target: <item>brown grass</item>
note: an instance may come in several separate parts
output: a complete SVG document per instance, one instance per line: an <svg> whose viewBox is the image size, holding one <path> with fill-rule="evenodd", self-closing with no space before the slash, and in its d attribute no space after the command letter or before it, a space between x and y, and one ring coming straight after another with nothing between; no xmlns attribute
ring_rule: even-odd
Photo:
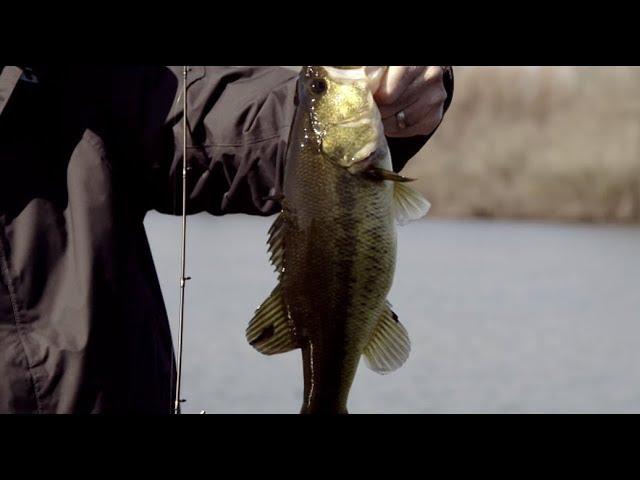
<svg viewBox="0 0 640 480"><path fill-rule="evenodd" d="M640 220L640 67L458 67L456 71L456 91L453 104L440 130L425 149L406 167L404 174L420 178L417 186L433 204L433 214L440 216L469 216L627 222Z"/></svg>

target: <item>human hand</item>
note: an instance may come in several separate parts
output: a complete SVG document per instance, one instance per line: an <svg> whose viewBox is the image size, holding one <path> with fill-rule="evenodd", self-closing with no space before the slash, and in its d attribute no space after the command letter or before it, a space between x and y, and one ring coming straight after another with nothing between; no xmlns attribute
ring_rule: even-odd
<svg viewBox="0 0 640 480"><path fill-rule="evenodd" d="M443 81L444 73L444 67L438 66L388 66L377 81L379 85L374 93L374 98L380 109L386 136L403 138L431 134L441 122L444 112L444 106L447 96Z"/></svg>

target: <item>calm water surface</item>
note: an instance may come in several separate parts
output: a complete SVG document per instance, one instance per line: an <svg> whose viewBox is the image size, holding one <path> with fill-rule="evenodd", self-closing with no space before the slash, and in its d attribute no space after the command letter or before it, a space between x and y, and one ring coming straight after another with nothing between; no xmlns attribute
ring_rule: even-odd
<svg viewBox="0 0 640 480"><path fill-rule="evenodd" d="M390 300L411 336L413 349L408 363L396 373L380 377L361 364L352 390L349 406L351 413L559 413L640 412L640 228L473 221L452 221L428 219L399 229L399 264ZM268 263L265 244L267 231L273 219L236 216L218 218L202 215L190 218L188 272L194 278L188 288L184 378L185 412L232 413L298 413L302 399L302 369L299 351L273 357L262 356L246 344L244 331L253 311L275 286L276 277ZM177 328L179 261L179 219L150 213L146 223L174 332Z"/></svg>

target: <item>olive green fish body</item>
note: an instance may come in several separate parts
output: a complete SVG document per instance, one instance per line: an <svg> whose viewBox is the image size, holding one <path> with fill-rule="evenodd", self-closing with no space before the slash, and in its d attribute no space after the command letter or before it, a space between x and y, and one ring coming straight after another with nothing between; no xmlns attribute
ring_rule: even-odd
<svg viewBox="0 0 640 480"><path fill-rule="evenodd" d="M392 285L396 256L396 235L392 207L393 188L390 182L375 182L355 175L329 161L311 145L304 145L303 135L296 135L292 140L295 147L290 151L284 185L285 245L282 284L284 297L303 351L305 379L305 403L302 410L312 412L318 411L339 412L346 411L347 396L363 351L385 307L387 295ZM391 167L386 142L381 148L380 166ZM308 118L303 116L298 121L308 124ZM295 132L305 132L299 126Z"/></svg>
<svg viewBox="0 0 640 480"><path fill-rule="evenodd" d="M286 161L281 214L270 231L271 260L279 274L279 285L257 311L247 331L247 339L257 350L269 355L300 348L303 356L304 384L303 413L347 413L347 399L360 359L364 355L368 365L380 373L390 372L403 364L409 353L409 338L386 300L392 285L396 260L396 220L400 213L411 219L423 215L426 201L420 199L406 187L385 179L393 176L372 177L368 172L391 172L391 160L380 117L365 76L358 77L357 70L337 70L330 67L307 67L301 75L298 93L298 107L290 136Z"/></svg>

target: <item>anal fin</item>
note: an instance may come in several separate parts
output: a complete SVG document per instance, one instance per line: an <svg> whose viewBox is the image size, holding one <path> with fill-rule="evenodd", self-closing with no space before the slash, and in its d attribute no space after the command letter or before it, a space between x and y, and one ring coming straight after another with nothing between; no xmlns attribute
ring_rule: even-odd
<svg viewBox="0 0 640 480"><path fill-rule="evenodd" d="M246 338L250 345L260 352L266 355L273 355L287 352L298 348L293 326L289 319L286 305L282 296L281 286L277 286L267 300L258 308L246 331Z"/></svg>

